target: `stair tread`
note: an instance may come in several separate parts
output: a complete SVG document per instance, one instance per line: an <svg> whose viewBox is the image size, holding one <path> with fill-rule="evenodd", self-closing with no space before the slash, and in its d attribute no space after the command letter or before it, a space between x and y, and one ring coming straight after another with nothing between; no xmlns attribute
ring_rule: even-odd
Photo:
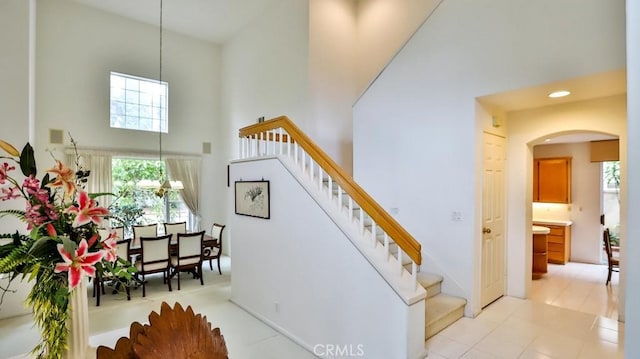
<svg viewBox="0 0 640 359"><path fill-rule="evenodd" d="M446 317L448 314L466 305L466 299L448 295L440 293L442 294L437 295L426 300L426 315L425 326L428 326L442 318Z"/></svg>
<svg viewBox="0 0 640 359"><path fill-rule="evenodd" d="M423 287L428 288L443 281L443 277L440 275L434 273L428 272L418 272L417 275L417 280Z"/></svg>

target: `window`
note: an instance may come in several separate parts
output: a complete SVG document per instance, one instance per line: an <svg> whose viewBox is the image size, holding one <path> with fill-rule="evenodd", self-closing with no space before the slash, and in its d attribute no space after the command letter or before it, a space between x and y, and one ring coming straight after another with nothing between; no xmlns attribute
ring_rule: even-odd
<svg viewBox="0 0 640 359"><path fill-rule="evenodd" d="M112 158L112 177L113 191L116 195L111 209L117 220L112 224L128 227L133 224L146 224L168 222L187 222L187 228L191 228L189 211L177 191L171 191L163 198L157 197L151 189L140 188L137 183L143 180L158 180L161 171L166 174L164 162L146 159Z"/></svg>
<svg viewBox="0 0 640 359"><path fill-rule="evenodd" d="M168 88L168 83L134 76L111 72L110 77L110 127L136 130L161 132L168 133L168 128L167 108Z"/></svg>

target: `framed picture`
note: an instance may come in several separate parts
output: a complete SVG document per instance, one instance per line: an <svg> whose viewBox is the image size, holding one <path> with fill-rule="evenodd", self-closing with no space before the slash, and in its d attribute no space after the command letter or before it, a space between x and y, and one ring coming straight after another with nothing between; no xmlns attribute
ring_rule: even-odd
<svg viewBox="0 0 640 359"><path fill-rule="evenodd" d="M270 218L270 206L269 185L269 181L235 181L235 213L239 215L243 215L268 219Z"/></svg>

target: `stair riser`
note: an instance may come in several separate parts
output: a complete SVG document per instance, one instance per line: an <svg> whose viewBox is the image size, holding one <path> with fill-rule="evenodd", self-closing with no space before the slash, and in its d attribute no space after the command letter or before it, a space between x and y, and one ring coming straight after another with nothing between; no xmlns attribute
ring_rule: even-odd
<svg viewBox="0 0 640 359"><path fill-rule="evenodd" d="M446 328L462 317L464 313L464 306L463 306L449 313L444 317L440 319L435 322L430 324L425 327L425 340L430 338Z"/></svg>

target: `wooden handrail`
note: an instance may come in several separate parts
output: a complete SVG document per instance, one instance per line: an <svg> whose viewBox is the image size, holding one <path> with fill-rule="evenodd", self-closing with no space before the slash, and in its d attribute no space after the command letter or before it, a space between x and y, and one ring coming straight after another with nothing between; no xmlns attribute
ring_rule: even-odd
<svg viewBox="0 0 640 359"><path fill-rule="evenodd" d="M286 116L281 116L276 118L239 129L239 138L249 137L266 131L283 128L294 141L306 151L334 181L338 183L349 195L394 241L416 264L421 265L421 245L363 189L334 161Z"/></svg>

